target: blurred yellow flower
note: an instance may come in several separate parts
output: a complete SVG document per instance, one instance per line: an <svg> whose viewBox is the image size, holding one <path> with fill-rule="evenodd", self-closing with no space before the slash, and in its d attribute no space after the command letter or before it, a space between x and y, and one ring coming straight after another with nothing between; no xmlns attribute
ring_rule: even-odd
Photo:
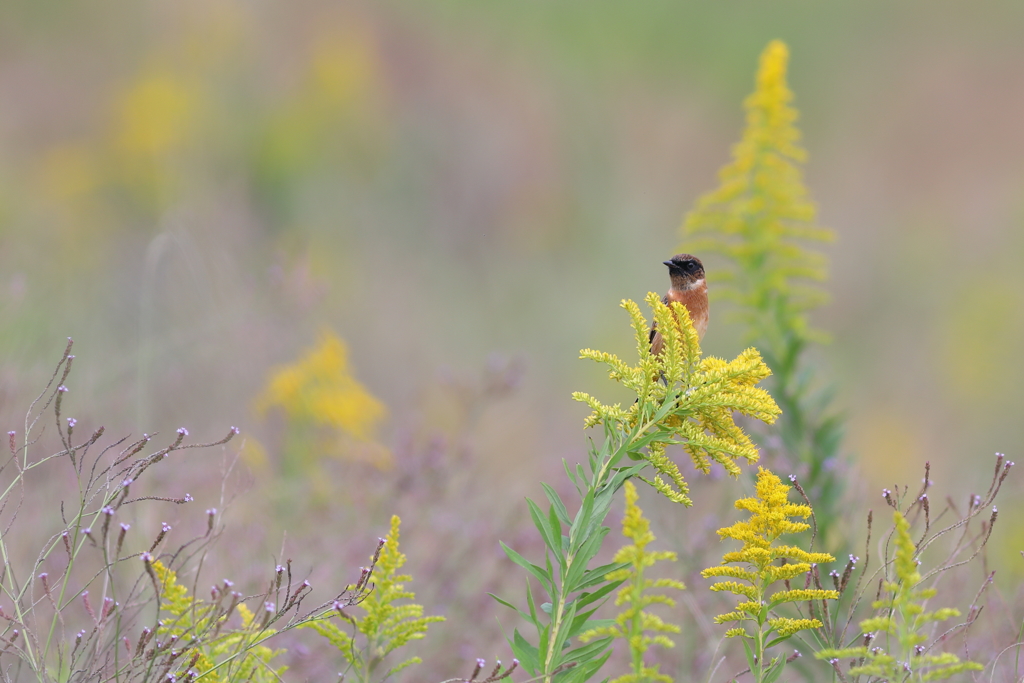
<svg viewBox="0 0 1024 683"><path fill-rule="evenodd" d="M739 313L751 326L750 338L765 346L764 340L775 344L794 334L801 338L816 335L810 331L806 311L822 303L825 293L810 283L827 277L826 261L822 254L806 247L808 242L833 241L835 233L816 224L816 208L803 181L802 166L808 154L799 144L800 132L795 123L799 114L791 104L793 96L786 79L789 52L784 42L774 40L766 48L761 56L755 91L745 101L748 122L741 140L733 149L733 160L719 172L720 186L700 198L681 228L688 243L685 250L693 253L716 252L725 256L734 267L716 270L716 291L739 304Z"/></svg>
<svg viewBox="0 0 1024 683"><path fill-rule="evenodd" d="M304 423L327 428L338 435L366 443L374 442L378 425L386 414L386 408L352 375L348 361L348 350L342 339L330 332L324 332L317 346L309 351L294 363L277 369L270 378L263 392L257 400L257 409L261 414L275 407L281 408L292 422L300 425ZM381 447L372 449L371 462L382 470L390 466L390 453Z"/></svg>
<svg viewBox="0 0 1024 683"><path fill-rule="evenodd" d="M194 88L190 87L180 79L166 73L157 72L142 77L124 93L117 104L118 144L124 151L133 154L161 156L180 145L187 139L195 125L200 99Z"/></svg>
<svg viewBox="0 0 1024 683"><path fill-rule="evenodd" d="M344 106L372 95L378 87L380 76L373 47L365 36L353 32L322 41L315 50L311 62L311 77L313 88L321 100L332 106Z"/></svg>

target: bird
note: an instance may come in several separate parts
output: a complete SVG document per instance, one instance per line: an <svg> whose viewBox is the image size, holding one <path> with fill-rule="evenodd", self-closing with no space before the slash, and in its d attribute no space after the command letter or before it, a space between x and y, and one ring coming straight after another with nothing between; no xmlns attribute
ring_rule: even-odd
<svg viewBox="0 0 1024 683"><path fill-rule="evenodd" d="M662 300L667 306L672 302L681 303L686 307L699 339L703 337L707 329L709 314L707 287L703 264L696 256L685 254L678 254L663 262L668 268L671 281L671 287ZM656 330L656 325L652 324L649 339L652 353L658 356L661 352L664 342L662 335Z"/></svg>

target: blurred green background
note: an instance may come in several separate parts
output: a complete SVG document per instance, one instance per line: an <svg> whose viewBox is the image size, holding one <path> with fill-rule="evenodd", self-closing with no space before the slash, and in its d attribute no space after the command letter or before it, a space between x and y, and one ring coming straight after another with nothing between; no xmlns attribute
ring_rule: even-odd
<svg viewBox="0 0 1024 683"><path fill-rule="evenodd" d="M109 434L189 431L211 441L236 424L247 439L229 479L231 558L221 561L239 576L284 554L302 558L316 581L352 582L393 511L403 517L403 549L426 612L449 614L444 649L428 656L429 674L456 676L469 658L501 653L498 609L483 593L511 583L496 540L531 545L522 495L540 496L539 481L561 482L560 462L584 455L583 407L568 398L573 389L615 396L600 368L576 359L583 346L627 354L633 341L618 302L668 287L663 259L682 249L679 222L697 197L711 188L743 126L742 99L751 91L758 53L775 37L791 47L790 77L810 158L805 181L838 240L830 246L832 300L814 320L834 338L816 360L822 385L834 385L849 422L846 450L857 464L857 490L873 501L882 485L917 484L928 460L939 491L961 499L988 482L993 451L1018 459L1024 436L1024 78L1024 5L1018 2L678 2L405 0L263 3L222 0L81 3L6 0L0 13L0 416L15 430L71 335L77 358L65 409L84 429L106 424ZM296 438L287 416L257 405L273 375L334 333L347 345L346 368L384 408L369 445ZM202 507L218 503L227 455L194 454L161 484L189 489ZM1008 508L993 547L1010 573L1019 575L1022 512ZM731 359L742 348L722 303L713 312L704 351ZM696 543L714 524L695 511L665 535L674 550ZM716 482L730 501L738 488Z"/></svg>

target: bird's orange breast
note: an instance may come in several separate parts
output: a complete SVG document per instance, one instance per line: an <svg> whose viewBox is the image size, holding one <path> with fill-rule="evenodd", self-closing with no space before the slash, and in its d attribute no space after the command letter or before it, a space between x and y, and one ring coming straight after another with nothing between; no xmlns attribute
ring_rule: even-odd
<svg viewBox="0 0 1024 683"><path fill-rule="evenodd" d="M666 303L675 302L683 304L687 310L699 339L702 339L707 329L709 317L709 309L706 283L702 280L696 285L683 290L671 288L662 300ZM651 349L654 354L660 354L663 344L663 339L660 333L652 329Z"/></svg>

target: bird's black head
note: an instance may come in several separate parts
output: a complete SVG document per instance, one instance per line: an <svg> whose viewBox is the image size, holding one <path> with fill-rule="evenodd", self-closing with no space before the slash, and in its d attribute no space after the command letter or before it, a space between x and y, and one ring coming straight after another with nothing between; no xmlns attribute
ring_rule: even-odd
<svg viewBox="0 0 1024 683"><path fill-rule="evenodd" d="M690 281L695 281L704 277L704 269L700 260L694 256L687 254L677 254L669 260L662 262L667 266L672 277L681 277Z"/></svg>

